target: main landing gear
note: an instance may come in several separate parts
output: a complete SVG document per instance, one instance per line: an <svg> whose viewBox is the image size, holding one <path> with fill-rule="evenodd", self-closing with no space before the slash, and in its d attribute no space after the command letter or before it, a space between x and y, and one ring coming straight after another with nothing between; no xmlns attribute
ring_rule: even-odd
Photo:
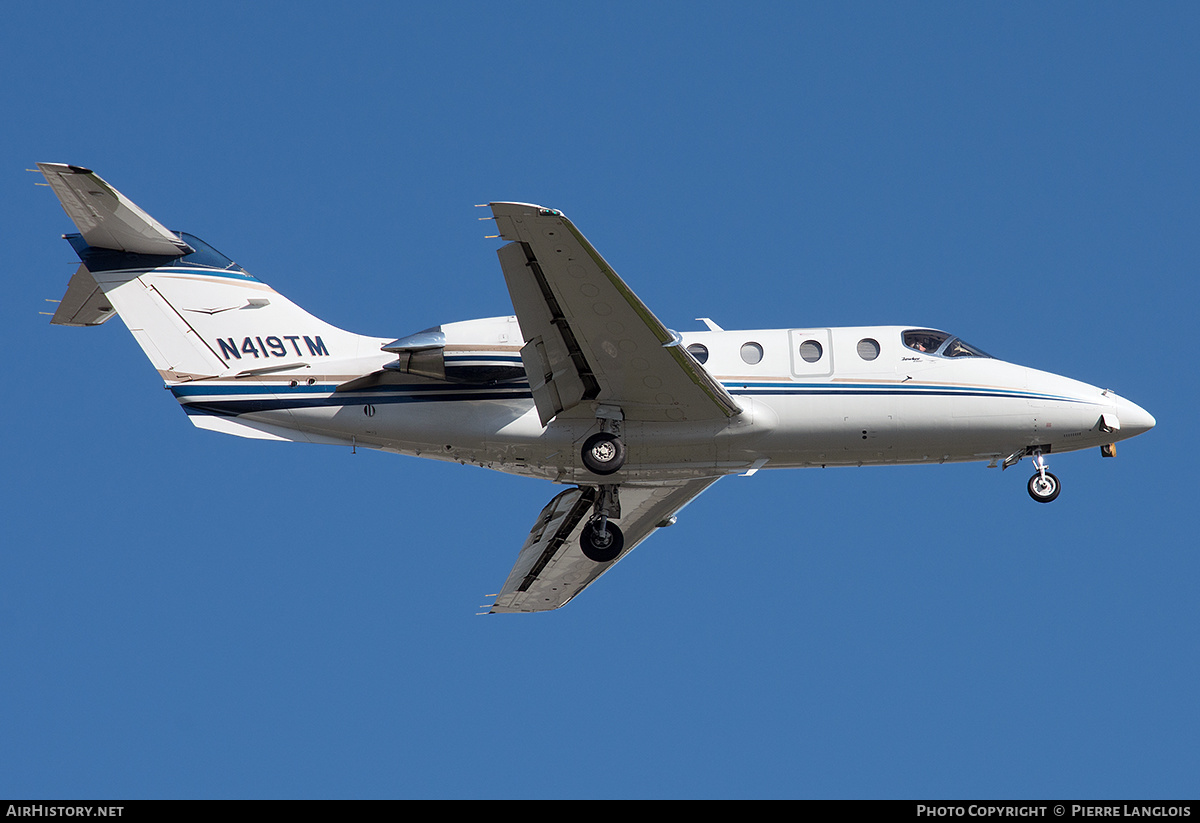
<svg viewBox="0 0 1200 823"><path fill-rule="evenodd" d="M620 528L610 521L621 518L618 484L598 485L593 514L581 532L580 546L584 556L597 563L607 563L618 559L624 548L624 537ZM582 465L591 473L602 476L612 475L621 469L626 460L626 448L621 436L622 416L619 409L601 406L596 413L601 430L584 440L581 452Z"/></svg>
<svg viewBox="0 0 1200 823"><path fill-rule="evenodd" d="M582 463L587 470L595 474L604 476L612 474L620 470L624 463L626 454L625 445L617 433L602 431L592 435L585 440L581 453Z"/></svg>
<svg viewBox="0 0 1200 823"><path fill-rule="evenodd" d="M619 408L607 406L599 406L596 411L599 431L586 438L581 450L581 460L584 467L593 474L604 476L614 474L622 468L626 459L626 447L621 436L622 430L623 414Z"/></svg>
<svg viewBox="0 0 1200 823"><path fill-rule="evenodd" d="M1037 472L1030 479L1027 485L1028 491L1032 499L1041 503L1048 503L1053 501L1058 497L1061 490L1061 484L1057 477L1046 470L1046 464L1042 453L1039 448L1033 452L1033 461Z"/></svg>
<svg viewBox="0 0 1200 823"><path fill-rule="evenodd" d="M606 563L618 559L624 548L624 538L620 528L610 522L610 518L619 519L621 515L618 485L600 485L594 508L594 514L583 529L580 538L580 547L585 556L596 563Z"/></svg>

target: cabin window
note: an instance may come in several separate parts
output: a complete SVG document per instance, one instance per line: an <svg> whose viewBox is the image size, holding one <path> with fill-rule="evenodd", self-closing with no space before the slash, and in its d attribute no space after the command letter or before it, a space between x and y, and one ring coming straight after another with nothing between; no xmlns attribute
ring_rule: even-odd
<svg viewBox="0 0 1200 823"><path fill-rule="evenodd" d="M707 347L702 344L694 343L686 347L686 350L698 363L703 364L707 361L709 354Z"/></svg>
<svg viewBox="0 0 1200 823"><path fill-rule="evenodd" d="M755 342L747 342L742 345L740 353L742 358L745 363L752 365L758 364L762 360L763 354L763 349L761 345Z"/></svg>
<svg viewBox="0 0 1200 823"><path fill-rule="evenodd" d="M815 363L820 360L823 354L822 346L817 341L809 339L805 341L800 345L799 352L802 359L809 363Z"/></svg>
<svg viewBox="0 0 1200 823"><path fill-rule="evenodd" d="M857 343L857 352L861 359L865 361L873 361L880 355L880 348L879 344L876 340L869 338L864 338Z"/></svg>

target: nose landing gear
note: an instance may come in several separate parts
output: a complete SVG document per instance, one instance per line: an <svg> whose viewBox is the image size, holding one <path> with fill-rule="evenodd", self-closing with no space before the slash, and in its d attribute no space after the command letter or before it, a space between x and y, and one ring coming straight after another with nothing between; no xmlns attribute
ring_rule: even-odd
<svg viewBox="0 0 1200 823"><path fill-rule="evenodd" d="M1038 471L1030 479L1027 486L1031 499L1041 503L1048 503L1053 501L1058 497L1061 490L1061 483L1055 475L1047 471L1045 461L1041 449L1033 451L1033 458L1034 464Z"/></svg>
<svg viewBox="0 0 1200 823"><path fill-rule="evenodd" d="M1051 502L1057 498L1061 489L1060 482L1054 474L1045 471L1044 475L1039 473L1032 476L1028 483L1028 490L1031 497L1036 501L1043 503Z"/></svg>

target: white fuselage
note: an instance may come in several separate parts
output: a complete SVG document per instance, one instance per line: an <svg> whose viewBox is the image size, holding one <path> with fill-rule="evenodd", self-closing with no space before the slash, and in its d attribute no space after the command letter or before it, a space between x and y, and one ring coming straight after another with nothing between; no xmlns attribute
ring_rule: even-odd
<svg viewBox="0 0 1200 823"><path fill-rule="evenodd" d="M948 357L908 348L901 339L907 326L684 332L681 343L691 351L703 346L705 367L743 407L741 413L726 421L622 422L622 435L629 453L624 467L610 483L736 473L762 468L996 461L1035 447L1049 453L1103 446L1148 430L1155 422L1145 411L1115 394L1075 380L986 357ZM567 483L597 482L580 463L579 443L599 428L594 408L541 425L525 380L483 384L450 383L407 374L388 384L334 392L350 376L377 370L389 354L327 364L331 374L295 381L278 374L247 381L177 385L173 389L185 407L220 399L240 420L306 433L315 442L336 442L470 464ZM503 331L510 317L447 324L446 357L475 362L518 362L519 343Z"/></svg>

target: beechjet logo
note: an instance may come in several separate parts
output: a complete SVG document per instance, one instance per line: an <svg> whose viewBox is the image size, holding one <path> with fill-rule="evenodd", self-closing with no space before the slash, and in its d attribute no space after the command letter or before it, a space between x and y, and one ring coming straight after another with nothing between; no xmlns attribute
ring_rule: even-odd
<svg viewBox="0 0 1200 823"><path fill-rule="evenodd" d="M245 337L239 346L235 338L218 338L221 356L227 361L242 359L244 354L247 358L289 357L292 350L296 356L305 356L300 340L306 348L308 356L329 356L329 352L320 336L310 337L306 335L282 335L284 336Z"/></svg>

